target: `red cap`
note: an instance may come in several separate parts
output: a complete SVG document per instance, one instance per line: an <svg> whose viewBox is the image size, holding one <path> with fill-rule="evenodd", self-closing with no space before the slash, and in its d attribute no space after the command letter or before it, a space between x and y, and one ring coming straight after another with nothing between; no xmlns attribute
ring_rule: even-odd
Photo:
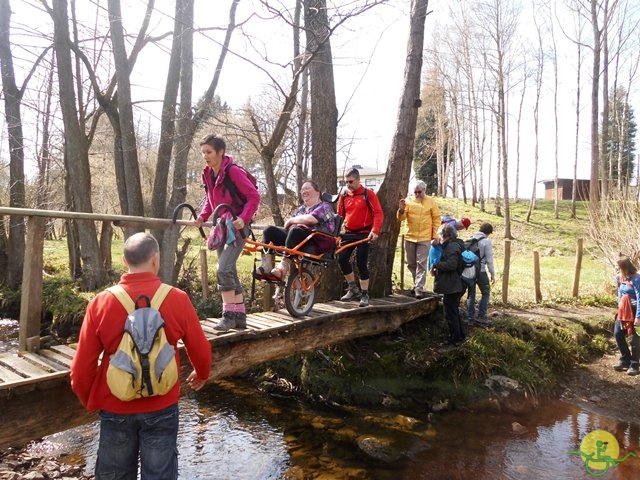
<svg viewBox="0 0 640 480"><path fill-rule="evenodd" d="M466 231L471 224L471 220L468 218L462 218L461 221Z"/></svg>

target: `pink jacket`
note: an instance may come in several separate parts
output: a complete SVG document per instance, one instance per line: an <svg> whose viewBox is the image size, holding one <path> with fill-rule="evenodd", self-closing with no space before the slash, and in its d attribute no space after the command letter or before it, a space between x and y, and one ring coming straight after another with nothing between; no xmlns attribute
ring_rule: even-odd
<svg viewBox="0 0 640 480"><path fill-rule="evenodd" d="M222 203L233 204L233 195L228 191L224 184L224 177L226 173L226 168L233 160L232 156L225 155L218 175L214 177L214 171L209 166L205 166L203 170L203 179L205 184L206 196L206 200L200 213L199 216L203 221L207 221L217 206ZM248 225L257 210L260 202L260 195L250 180L240 168L230 168L228 172L230 178L237 188L237 190L246 198L241 213L234 212Z"/></svg>

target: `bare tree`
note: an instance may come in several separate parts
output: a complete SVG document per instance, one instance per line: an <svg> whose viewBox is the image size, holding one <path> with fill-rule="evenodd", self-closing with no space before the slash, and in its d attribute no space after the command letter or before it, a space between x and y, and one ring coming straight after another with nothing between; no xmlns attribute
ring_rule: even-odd
<svg viewBox="0 0 640 480"><path fill-rule="evenodd" d="M333 72L333 63L330 40L331 30L328 17L326 0L305 0L305 24L307 40L307 52L313 56L309 64L311 111L311 140L312 172L315 180L323 191L335 192L337 187L336 162L337 123L338 115L336 102Z"/></svg>
<svg viewBox="0 0 640 480"><path fill-rule="evenodd" d="M7 129L9 145L10 164L9 203L11 207L25 208L24 141L22 125L21 104L24 90L18 89L15 76L10 38L10 26L11 8L9 0L0 0L0 62ZM4 279L9 287L14 288L20 285L22 277L22 271L25 248L25 228L23 219L12 215L9 220L9 228L6 251L7 264L0 277Z"/></svg>
<svg viewBox="0 0 640 480"><path fill-rule="evenodd" d="M539 112L545 62L544 53L542 26L535 20L537 39L535 81L535 98L533 114L534 128L534 167L532 183L532 190L528 210L526 216L526 221L530 222L532 213L536 206L536 189L539 160L539 146L540 142L539 133Z"/></svg>
<svg viewBox="0 0 640 480"><path fill-rule="evenodd" d="M493 108L496 125L499 167L498 172L502 178L502 193L504 205L505 233L505 238L511 238L511 228L508 173L509 169L507 135L508 128L507 123L508 116L507 105L507 81L512 69L513 54L512 49L518 22L519 11L516 5L508 0L488 0L479 2L475 12L478 24L486 26L486 34L490 37L487 52L487 65L491 72L496 85L497 103ZM497 197L496 203L500 202Z"/></svg>
<svg viewBox="0 0 640 480"><path fill-rule="evenodd" d="M379 190L379 194L384 214L384 220L380 237L373 245L370 257L378 259L372 267L370 289L374 295L382 295L391 292L391 283L394 257L400 226L396 218L398 199L405 196L410 176L418 111L419 105L420 83L423 59L424 34L428 5L428 0L412 0L411 6L410 27L404 77L404 87L398 111L396 131L394 135L384 181Z"/></svg>
<svg viewBox="0 0 640 480"><path fill-rule="evenodd" d="M73 189L67 187L70 197L70 207L74 210L82 212L92 212L91 195L91 176L88 158L88 145L83 122L76 107L77 99L74 84L75 75L71 53L71 38L69 32L69 21L66 0L54 0L52 10L43 0L42 3L52 17L54 24L54 46L58 68L58 80L60 95L60 103L65 131L65 147L64 156L68 181L66 186L73 185ZM89 291L105 284L107 279L100 253L96 230L92 221L78 220L77 224L80 255L82 262L82 286Z"/></svg>
<svg viewBox="0 0 640 480"><path fill-rule="evenodd" d="M125 46L120 0L108 0L108 6L110 29L118 91L117 100L120 140L118 147L120 151L120 156L122 163L122 179L126 194L126 202L122 205L124 215L144 216L142 193L140 182L140 174L137 153L137 145L132 106L130 76L131 68ZM154 1L150 1L148 6L152 9Z"/></svg>

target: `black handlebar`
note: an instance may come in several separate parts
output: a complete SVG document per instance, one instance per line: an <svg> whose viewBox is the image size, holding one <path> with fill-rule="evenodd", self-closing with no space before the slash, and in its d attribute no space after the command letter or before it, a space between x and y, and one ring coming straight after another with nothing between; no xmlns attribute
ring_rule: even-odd
<svg viewBox="0 0 640 480"><path fill-rule="evenodd" d="M181 203L174 208L172 216L172 222L175 224L178 216L183 207L189 209L192 215L193 219L197 219L197 215L193 206L188 203ZM207 237L202 227L198 227L201 235L205 240Z"/></svg>

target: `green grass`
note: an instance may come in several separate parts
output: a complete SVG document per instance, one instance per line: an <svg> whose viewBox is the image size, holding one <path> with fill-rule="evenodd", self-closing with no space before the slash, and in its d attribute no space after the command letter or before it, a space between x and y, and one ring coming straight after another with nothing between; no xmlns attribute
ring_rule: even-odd
<svg viewBox="0 0 640 480"><path fill-rule="evenodd" d="M492 289L492 304L502 305L505 242L509 241L511 256L509 275L507 304L521 306L532 305L535 301L534 278L534 251L539 253L542 302L546 304L578 303L583 299L600 298L599 303L611 304L615 303L613 280L615 273L588 236L589 217L583 202L577 205L577 219L571 219L570 201L560 201L559 218L555 219L553 201L539 200L529 223L525 222L529 203L522 201L511 203L511 239L505 239L505 226L504 217L495 215L495 204L487 204L485 212L458 199L439 199L438 204L443 214L451 214L457 218L468 217L473 221L468 232L462 232L460 237L465 238L476 232L482 222L490 222L494 227L494 232L491 236L494 246L494 261L497 277ZM578 300L572 297L576 260L577 243L579 238L583 238L583 251Z"/></svg>

